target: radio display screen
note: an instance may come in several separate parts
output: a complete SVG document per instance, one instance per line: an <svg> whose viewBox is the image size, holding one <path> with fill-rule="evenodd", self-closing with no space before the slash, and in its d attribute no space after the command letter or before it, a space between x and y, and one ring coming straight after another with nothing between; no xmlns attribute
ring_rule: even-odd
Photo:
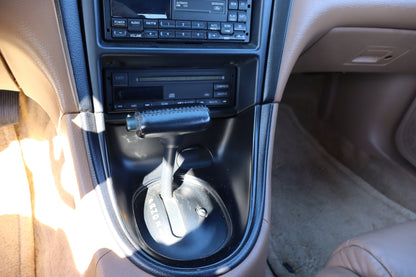
<svg viewBox="0 0 416 277"><path fill-rule="evenodd" d="M207 0L203 1L199 0L200 1L186 0L175 0L174 10L179 11L197 12L210 13L215 13L224 14L226 11L226 1L224 0Z"/></svg>
<svg viewBox="0 0 416 277"><path fill-rule="evenodd" d="M170 0L122 0L112 0L111 8L112 12L112 16L117 17L129 17L138 18L161 19L165 19L170 18Z"/></svg>

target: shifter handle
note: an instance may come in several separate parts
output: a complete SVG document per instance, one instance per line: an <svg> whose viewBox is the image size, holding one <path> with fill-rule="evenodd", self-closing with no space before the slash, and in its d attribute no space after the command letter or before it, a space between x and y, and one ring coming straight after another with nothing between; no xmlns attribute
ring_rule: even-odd
<svg viewBox="0 0 416 277"><path fill-rule="evenodd" d="M209 110L206 106L199 105L193 106L176 107L159 109L137 112L133 115L128 115L126 119L126 126L128 131L136 131L139 137L162 137L168 135L166 134L180 135L188 133L203 131L208 127L210 120Z"/></svg>
<svg viewBox="0 0 416 277"><path fill-rule="evenodd" d="M210 122L209 108L200 105L189 106L160 109L137 112L133 115L129 115L126 119L126 126L128 131L135 131L138 136L143 138L148 137L158 137L160 142L164 147L164 156L162 162L160 182L160 193L171 227L173 234L178 237L182 237L186 234L186 230L181 211L175 198L173 192L173 180L176 151L181 140L183 134L205 130L208 126Z"/></svg>

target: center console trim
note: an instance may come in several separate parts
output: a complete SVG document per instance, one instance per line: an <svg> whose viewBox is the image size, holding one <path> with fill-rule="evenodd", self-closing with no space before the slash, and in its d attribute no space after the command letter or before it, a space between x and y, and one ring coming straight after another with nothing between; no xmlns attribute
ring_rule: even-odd
<svg viewBox="0 0 416 277"><path fill-rule="evenodd" d="M93 96L94 116L95 122L87 123L93 125L104 126L103 84L101 67L102 57L107 56L132 56L149 58L156 57L162 59L181 55L199 57L205 62L212 57L229 57L231 63L234 59L253 64L256 70L255 76L251 76L255 85L250 95L237 95L237 97L247 98L236 112L237 115L245 110L253 108L255 112L255 123L253 135L252 177L251 196L250 215L245 235L237 249L227 258L220 262L201 269L198 274L204 276L231 271L240 265L244 267L242 263L256 244L259 235L269 213L262 208L267 194L266 190L269 171L267 161L269 154L271 133L274 129L272 118L277 108L271 104L262 105L263 85L268 49L268 38L274 1L268 0L257 1L253 6L253 17L257 17L253 24L252 39L249 44L217 43L187 44L183 43L174 43L168 44L151 42L138 45L122 43L107 42L103 40L101 25L100 6L97 0L92 1L82 0L81 4L83 15L86 48L88 55L89 71ZM108 160L105 142L105 131L103 126L102 131L85 133L86 143L88 147L92 165L92 171L96 177L96 186L100 191L99 196L113 230L121 247L127 253L131 252L135 247L134 243L123 229L112 192L111 176L108 171ZM166 275L166 273L176 275L183 274L195 276L195 268L187 270L183 268L178 269L170 268L151 259L139 250L127 258L142 269L152 274ZM219 268L226 271L218 272Z"/></svg>

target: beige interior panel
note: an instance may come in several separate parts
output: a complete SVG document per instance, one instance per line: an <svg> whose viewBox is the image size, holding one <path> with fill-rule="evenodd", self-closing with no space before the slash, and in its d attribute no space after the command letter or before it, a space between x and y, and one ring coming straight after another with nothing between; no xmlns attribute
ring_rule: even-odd
<svg viewBox="0 0 416 277"><path fill-rule="evenodd" d="M261 276L265 276L267 264L266 263L268 251L269 236L269 232L270 228L269 223L264 219L263 222L260 233L258 237L257 242L246 259L234 269L228 273L223 275L227 277L242 277ZM220 274L222 272L217 272Z"/></svg>
<svg viewBox="0 0 416 277"><path fill-rule="evenodd" d="M106 251L97 257L97 262L95 268L90 271L92 272L87 275L89 277L105 277L128 276L136 276L149 277L153 276L140 269L132 263L126 258L122 258L117 255L112 251Z"/></svg>
<svg viewBox="0 0 416 277"><path fill-rule="evenodd" d="M62 118L60 133L66 138L70 146L70 152L69 156L75 161L74 166L76 174L78 186L76 205L76 223L78 227L73 229L69 228L65 231L69 240L73 255L73 262L78 272L82 276L104 276L113 277L122 275L127 276L147 276L145 272L131 263L126 256L125 252L121 249L115 237L116 233L111 223L106 221L106 209L112 207L104 207L99 198L99 194L93 183L93 178L83 138L82 117L92 116L92 114L80 113L82 114L75 114L67 115ZM101 183L99 186L106 185Z"/></svg>
<svg viewBox="0 0 416 277"><path fill-rule="evenodd" d="M75 176L71 164L67 161L71 161L71 157L64 155L63 150L66 146L65 139L58 134L57 130L47 114L41 109L37 103L21 94L19 98L20 116L20 124L16 126L22 155L28 175L28 179L31 189L32 210L33 216L33 230L35 238L34 248L35 252L35 264L36 276L57 276L66 274L74 277L77 271L74 265L71 248L68 239L68 223L74 221L74 190L69 187L76 188Z"/></svg>
<svg viewBox="0 0 416 277"><path fill-rule="evenodd" d="M222 275L221 268L220 267L217 274L226 277L242 277L261 276L265 276L267 251L268 247L269 227L269 223L263 219L263 224L258 238L258 242L254 247L247 258L238 266L232 270ZM151 276L130 262L127 258L119 256L112 251L107 251L103 250L97 252L96 263L91 265L87 272L86 276L106 277L127 276ZM224 268L224 272L228 270L228 268Z"/></svg>
<svg viewBox="0 0 416 277"><path fill-rule="evenodd" d="M416 64L416 31L375 28L334 28L304 53L300 56L294 68L294 72L391 72L410 73L416 71L415 62Z"/></svg>
<svg viewBox="0 0 416 277"><path fill-rule="evenodd" d="M79 123L79 114L70 114L62 116L57 129L46 113L39 106L36 102L22 95L20 99L20 106L21 122L16 128L19 140L9 145L1 154L6 154L16 143L22 154L22 167L26 169L32 197L20 197L20 201L25 201L26 206L17 201L7 206L8 214L24 215L24 219L30 219L33 212L33 223L28 230L33 230L35 239L31 244L35 254L30 260L37 264L31 269L36 271L36 276L83 276L88 275L90 267L94 267L98 259L103 255L104 251L112 251L123 258L124 254L119 248L111 229L107 223L100 203L98 194L93 185L93 177L89 167L88 157L84 146L82 129ZM17 183L21 178L25 179L25 175L20 173L16 176L13 190L6 187L11 182L4 182L8 193L1 196L10 198L12 193L18 189ZM20 239L20 244L29 243L29 239ZM10 212L18 204L18 212ZM29 211L20 211L29 204ZM10 180L13 181L13 172L10 171ZM0 217L9 221L15 218ZM10 158L3 163L12 163ZM26 256L30 254L29 250L25 252ZM9 253L6 257L14 258ZM4 276L15 276L10 273ZM26 266L30 263L20 263ZM32 199L32 213L30 209ZM16 242L12 245L20 245ZM10 246L9 251L14 250Z"/></svg>
<svg viewBox="0 0 416 277"><path fill-rule="evenodd" d="M2 58L0 56L0 90L5 90L16 91L20 90L18 88L12 79L8 70Z"/></svg>
<svg viewBox="0 0 416 277"><path fill-rule="evenodd" d="M7 1L9 0L0 1L0 50L18 84L22 88L23 92L41 105L57 125L60 114L78 112L78 103L72 77L70 64L67 58L67 49L63 41L65 37L56 13L55 0L43 0L37 1L25 0Z"/></svg>
<svg viewBox="0 0 416 277"><path fill-rule="evenodd" d="M275 96L275 101L280 101L288 78L299 56L309 47L330 30L336 27L365 27L384 28L405 29L412 30L416 29L416 22L415 18L416 10L416 2L403 0L392 1L382 0L371 0L367 1L355 0L293 0L292 7L287 32L283 55L280 69L279 80Z"/></svg>

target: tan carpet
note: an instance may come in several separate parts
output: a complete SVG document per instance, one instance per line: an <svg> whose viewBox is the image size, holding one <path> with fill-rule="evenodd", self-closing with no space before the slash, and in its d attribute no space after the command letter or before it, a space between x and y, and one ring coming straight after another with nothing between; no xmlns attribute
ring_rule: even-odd
<svg viewBox="0 0 416 277"><path fill-rule="evenodd" d="M44 277L55 276L80 276L81 274L75 265L73 254L67 235L64 229L72 226L73 217L76 216L74 194L76 184L72 161L68 163L63 150L64 140L57 135L57 128L53 124L48 116L37 103L21 94L20 101L20 124L13 126L0 127L0 265L0 276L40 276Z"/></svg>
<svg viewBox="0 0 416 277"><path fill-rule="evenodd" d="M0 213L0 276L35 276L34 238L33 233L33 224L29 185L26 174L25 167L22 157L19 143L13 126L0 127L0 130Z"/></svg>
<svg viewBox="0 0 416 277"><path fill-rule="evenodd" d="M344 166L327 153L301 126L290 109L281 104L277 121L277 133L273 159L272 216L271 238L269 263L275 273L280 277L301 277L314 276L324 265L332 251L342 242L359 234L415 219L415 214L382 195L369 184Z"/></svg>
<svg viewBox="0 0 416 277"><path fill-rule="evenodd" d="M20 123L16 128L19 138L24 161L28 172L30 185L32 193L32 202L34 218L34 226L36 265L36 276L81 276L75 265L73 255L66 232L62 229L72 224L72 218L75 213L75 201L73 196L75 175L70 165L65 158L62 148L62 140L57 133L57 129L48 116L38 104L26 97L20 97Z"/></svg>

